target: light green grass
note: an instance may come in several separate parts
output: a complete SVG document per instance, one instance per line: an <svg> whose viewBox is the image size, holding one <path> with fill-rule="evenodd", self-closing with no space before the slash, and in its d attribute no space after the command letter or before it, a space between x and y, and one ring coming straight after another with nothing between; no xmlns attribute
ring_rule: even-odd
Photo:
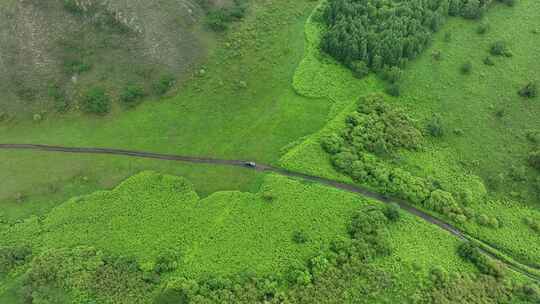
<svg viewBox="0 0 540 304"><path fill-rule="evenodd" d="M403 96L389 101L406 107L411 116L423 124L435 113L442 115L447 135L439 140L428 139L425 148L420 152L402 152L400 164L415 175L437 179L445 188L457 193L469 188L476 197L481 197L488 177L500 172L507 174L511 166L526 166L526 155L532 147L525 138L525 130L539 128L538 112L540 105L537 100L523 100L516 94L522 83L526 83L528 79L540 78L539 53L531 50L540 49L540 39L534 39L533 29L540 27L540 23L535 16L540 8L538 3L533 1L522 1L513 8L495 4L487 14L491 27L490 33L483 37L475 32L479 23L452 17L446 26L436 35L433 45L417 60L409 64L405 70ZM540 236L527 227L523 220L526 216L539 219L538 200L531 188L531 182L538 174L528 169L527 174L528 182L515 183L511 182L499 189L488 188L488 198L485 203L478 201L472 206L476 211L499 219L503 227L496 229L484 227L468 222L463 228L469 233L520 260L532 264L538 264ZM345 116L354 109L355 99L351 99L325 128L311 136L291 150L281 159L280 164L289 169L343 181L351 182L350 178L336 172L329 161L329 156L321 149L319 141L321 136L343 129ZM512 58L495 58L496 67L483 66L482 59L489 54L489 44L497 40L506 40L515 54ZM459 70L462 62L474 59L474 68L471 75L462 75ZM312 22L306 25L307 37L320 35L321 28ZM495 118L495 109L503 104L507 114L501 119ZM432 59L431 52L441 49L443 60L439 62ZM310 63L323 68L318 74L325 75L325 70L332 71L337 67L330 68L324 64ZM351 93L355 85L355 79L342 86ZM452 42L444 42L444 34L448 31L452 32ZM301 82L307 74L296 74L295 83ZM462 136L454 135L453 130L459 128L465 132ZM519 197L510 194L516 191L523 194ZM356 94L369 94L370 89ZM323 60L311 58L303 62Z"/></svg>

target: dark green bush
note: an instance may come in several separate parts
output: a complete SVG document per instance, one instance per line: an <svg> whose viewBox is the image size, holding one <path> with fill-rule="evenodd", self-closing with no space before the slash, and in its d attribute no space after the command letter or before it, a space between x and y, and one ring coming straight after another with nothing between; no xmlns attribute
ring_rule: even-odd
<svg viewBox="0 0 540 304"><path fill-rule="evenodd" d="M529 82L528 84L518 91L519 95L525 98L533 98L537 96L538 94L538 89L536 83L532 82Z"/></svg>
<svg viewBox="0 0 540 304"><path fill-rule="evenodd" d="M176 79L173 75L167 74L160 76L160 78L153 84L153 90L156 95L160 96L165 94L174 86Z"/></svg>
<svg viewBox="0 0 540 304"><path fill-rule="evenodd" d="M508 49L506 42L502 41L497 41L493 43L490 48L490 53L495 56L503 56L510 57L513 55L512 54Z"/></svg>
<svg viewBox="0 0 540 304"><path fill-rule="evenodd" d="M442 137L444 134L444 128L443 126L441 117L438 115L433 115L429 122L427 123L427 127L426 127L429 134L434 137Z"/></svg>
<svg viewBox="0 0 540 304"><path fill-rule="evenodd" d="M136 103L145 96L145 93L143 87L139 85L130 85L125 87L124 87L122 91L120 93L120 100L126 104L129 105L133 105Z"/></svg>
<svg viewBox="0 0 540 304"><path fill-rule="evenodd" d="M301 230L296 230L298 231L294 231L293 234L292 238L295 243L299 244L303 244L309 241L309 237L308 236L305 232Z"/></svg>
<svg viewBox="0 0 540 304"><path fill-rule="evenodd" d="M529 153L528 161L529 161L530 166L538 170L540 170L540 150L536 150Z"/></svg>
<svg viewBox="0 0 540 304"><path fill-rule="evenodd" d="M387 218L391 221L395 221L399 220L400 216L401 216L400 212L400 208L398 204L394 203L391 204L386 206L384 210L384 213Z"/></svg>
<svg viewBox="0 0 540 304"><path fill-rule="evenodd" d="M470 62L466 62L461 66L460 70L462 74L470 74L472 70L472 63L469 61Z"/></svg>
<svg viewBox="0 0 540 304"><path fill-rule="evenodd" d="M104 89L99 87L94 87L83 94L80 102L81 108L84 112L96 114L104 114L110 111L110 98Z"/></svg>

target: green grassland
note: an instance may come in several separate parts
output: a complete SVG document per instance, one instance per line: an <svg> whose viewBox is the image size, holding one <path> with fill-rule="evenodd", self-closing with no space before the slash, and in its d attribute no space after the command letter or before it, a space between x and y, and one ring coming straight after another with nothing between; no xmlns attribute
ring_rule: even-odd
<svg viewBox="0 0 540 304"><path fill-rule="evenodd" d="M409 114L421 125L425 125L435 113L441 115L446 135L439 139L428 137L426 145L420 152L400 152L399 166L418 176L432 178L454 193L469 189L479 199L472 207L476 210L498 219L502 224L500 228L494 229L471 223L465 224L463 228L471 234L528 263L537 264L540 259L538 248L539 236L524 223L525 216L539 220L538 198L533 186L538 173L526 168L524 180L517 182L510 178L512 167L526 167L526 156L533 147L525 137L527 130L537 129L539 105L536 99L528 100L520 98L517 93L521 85L538 77L538 52L530 52L540 48L539 39L535 39L534 29L540 26L535 15L538 10L538 3L531 1L521 1L514 8L495 4L487 13L485 21L489 20L490 30L483 36L476 32L479 23L452 17L436 36L432 46L404 70L402 96L388 101L406 108ZM320 137L343 129L346 116L355 109L358 95L354 91L359 82L366 86L373 82L372 78L356 80L349 76L348 80L337 78L327 84L325 90L316 86L303 92L315 92L310 96L319 96L337 87L340 92L340 102L346 105L323 129L289 151L279 162L286 168L348 182L353 182L350 178L335 171L331 165L329 156L320 146ZM300 67L295 78L296 87L309 87L311 82L305 75L325 75L327 70L337 75L348 75L347 70L320 53L317 49L312 49ZM490 44L498 40L505 40L512 49L514 56L509 58L495 58L495 66L484 65L482 61L489 53ZM306 25L307 40L318 41L322 28L313 20ZM504 173L505 181L501 187L491 187L490 177L500 173ZM459 71L461 64L470 59L475 67L470 75L464 75ZM442 60L433 60L432 53L441 50ZM504 107L504 116L497 119L496 110ZM447 41L445 32L451 32L451 40ZM371 90L365 90L363 95L369 94ZM315 48L317 43L307 44Z"/></svg>
<svg viewBox="0 0 540 304"><path fill-rule="evenodd" d="M271 3L252 3L249 16L221 37L204 65L192 73L192 78L179 88L179 94L172 98L146 101L136 108L126 111L115 109L105 117L69 113L63 116L46 115L42 122L22 121L0 123L0 142L35 142L52 144L86 146L105 146L180 154L251 159L272 163L279 158L282 147L321 128L325 123L330 105L325 98L305 98L297 95L290 85L295 69L303 54L303 25L315 3L307 1L275 1ZM24 209L42 211L76 194L88 193L102 186L109 187L140 170L153 169L188 177L196 184L198 192L204 195L220 190L253 190L253 173L241 170L219 169L201 169L186 165L93 156L69 156L58 154L23 153L8 151L0 151L1 180L7 181L0 189L0 200L4 206L17 206L16 209ZM95 186L70 186L80 176L88 176ZM13 221L25 212L3 210ZM15 198L26 197L21 203Z"/></svg>
<svg viewBox="0 0 540 304"><path fill-rule="evenodd" d="M363 206L379 204L355 195L316 184L299 182L288 178L272 175L267 175L259 193L249 193L234 191L217 192L201 200L189 182L183 178L147 171L131 177L110 191L99 191L92 194L73 198L57 207L41 219L33 218L12 226L2 234L2 246L26 244L31 246L34 254L55 248L68 248L84 245L114 254L135 257L145 269L152 269L159 254L171 250L180 252L178 268L172 276L198 278L206 274L225 275L247 272L262 274L279 273L302 263L315 254L327 251L331 240L347 235L347 224L353 211ZM421 282L426 282L430 270L437 265L449 272L470 272L474 269L455 254L459 241L440 229L408 214L403 214L400 222L389 226L388 236L392 254L376 262L377 267L392 273L394 284L391 292L386 295L391 298L397 295L412 295ZM309 238L306 244L295 243L292 238L294 231L304 231ZM21 269L11 275L20 274Z"/></svg>

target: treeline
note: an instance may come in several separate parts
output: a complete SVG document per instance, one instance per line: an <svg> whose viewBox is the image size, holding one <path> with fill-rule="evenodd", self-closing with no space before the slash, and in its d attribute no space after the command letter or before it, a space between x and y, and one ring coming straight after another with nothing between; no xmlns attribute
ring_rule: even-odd
<svg viewBox="0 0 540 304"><path fill-rule="evenodd" d="M417 57L428 45L434 32L438 31L444 23L447 16L461 16L472 19L480 18L493 0L367 0L363 1L351 0L329 0L322 11L322 19L328 28L321 41L321 49L353 70L356 75L365 75L369 70L377 72L389 67L398 66L403 67L407 61ZM497 0L513 6L514 1L509 0Z"/></svg>
<svg viewBox="0 0 540 304"><path fill-rule="evenodd" d="M497 228L501 224L498 219L483 214L479 214L469 207L474 203L475 193L466 192L454 194L443 189L437 181L426 178L418 177L383 160L395 158L396 152L400 149L415 150L420 148L424 138L421 128L401 109L388 103L383 95L374 94L363 98L359 101L357 109L346 118L345 130L328 135L321 139L321 147L331 155L331 161L336 170L349 176L356 182L369 186L380 192L404 199L412 203L444 215L458 223L463 223L472 219L481 225ZM424 128L428 134L435 136L441 132L437 121L432 121Z"/></svg>

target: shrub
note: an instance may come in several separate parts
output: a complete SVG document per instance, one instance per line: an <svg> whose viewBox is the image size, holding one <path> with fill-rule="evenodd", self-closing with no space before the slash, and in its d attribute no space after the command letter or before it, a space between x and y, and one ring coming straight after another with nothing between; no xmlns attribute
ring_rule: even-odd
<svg viewBox="0 0 540 304"><path fill-rule="evenodd" d="M536 150L529 153L528 161L530 165L531 166L536 169L539 170L540 170L540 150Z"/></svg>
<svg viewBox="0 0 540 304"><path fill-rule="evenodd" d="M536 83L532 82L529 82L528 84L521 89L519 90L518 94L523 97L526 98L533 98L537 96L538 94L538 89Z"/></svg>
<svg viewBox="0 0 540 304"><path fill-rule="evenodd" d="M480 0L468 0L465 5L464 5L461 13L465 18L472 19L476 19L480 18L483 14L484 10L484 6L481 4Z"/></svg>
<svg viewBox="0 0 540 304"><path fill-rule="evenodd" d="M509 51L505 42L503 41L497 41L493 43L490 48L490 53L495 56L502 56L511 57L512 55L510 51Z"/></svg>
<svg viewBox="0 0 540 304"><path fill-rule="evenodd" d="M472 70L472 63L469 61L462 64L461 69L460 69L462 74L470 74Z"/></svg>
<svg viewBox="0 0 540 304"><path fill-rule="evenodd" d="M139 85L131 85L124 87L120 94L120 100L126 104L128 105L132 105L136 103L138 101L145 96L144 89Z"/></svg>
<svg viewBox="0 0 540 304"><path fill-rule="evenodd" d="M398 204L394 203L391 204L386 206L383 212L384 212L385 216L391 221L395 221L399 220L400 216L400 208Z"/></svg>
<svg viewBox="0 0 540 304"><path fill-rule="evenodd" d="M81 101L81 107L84 112L98 114L104 114L110 111L110 99L104 89L99 87L96 87L89 90L83 94Z"/></svg>
<svg viewBox="0 0 540 304"><path fill-rule="evenodd" d="M176 79L173 75L169 74L165 74L160 77L153 85L153 90L155 94L159 96L163 95L169 91L174 85Z"/></svg>
<svg viewBox="0 0 540 304"><path fill-rule="evenodd" d="M324 150L330 154L334 154L340 151L340 149L344 142L343 138L334 133L335 134L328 135L321 138L321 144Z"/></svg>
<svg viewBox="0 0 540 304"><path fill-rule="evenodd" d="M444 134L444 130L440 115L433 115L429 122L428 122L426 127L429 134L434 137L442 137Z"/></svg>
<svg viewBox="0 0 540 304"><path fill-rule="evenodd" d="M293 234L292 238L295 243L299 244L303 244L309 241L309 237L308 236L305 232L301 230L296 230L298 231L294 231Z"/></svg>

